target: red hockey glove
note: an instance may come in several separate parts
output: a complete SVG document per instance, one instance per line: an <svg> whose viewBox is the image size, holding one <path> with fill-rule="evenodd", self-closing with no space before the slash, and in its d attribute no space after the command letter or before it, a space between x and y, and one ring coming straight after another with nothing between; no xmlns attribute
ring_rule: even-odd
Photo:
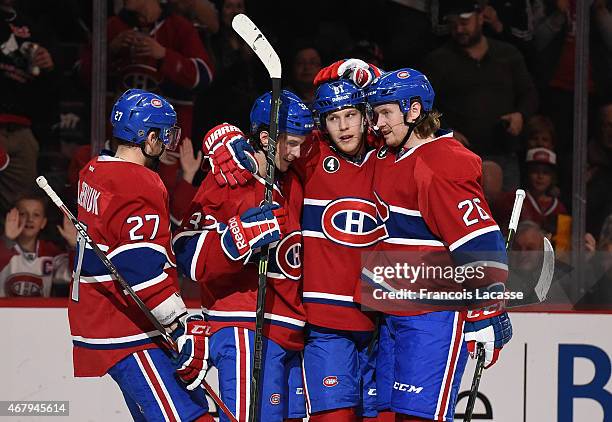
<svg viewBox="0 0 612 422"><path fill-rule="evenodd" d="M317 86L322 83L337 80L341 78L351 79L355 84L362 88L370 84L374 79L382 74L382 71L376 66L372 64L369 64L362 60L353 58L338 61L320 70L318 74L315 76L314 85Z"/></svg>
<svg viewBox="0 0 612 422"><path fill-rule="evenodd" d="M177 374L182 381L188 384L186 388L189 390L193 390L199 386L205 378L208 368L209 349L208 342L211 331L210 324L202 318L204 316L197 314L187 316L180 322L178 328L173 331L171 335L176 342L178 354L174 361Z"/></svg>
<svg viewBox="0 0 612 422"><path fill-rule="evenodd" d="M223 232L221 238L223 250L230 259L235 260L239 260L246 257L246 260L252 251L263 246L280 240L286 231L286 213L284 209L275 204L273 205L265 205L247 210L240 217L236 216L230 219L227 226L221 223L220 228Z"/></svg>
<svg viewBox="0 0 612 422"><path fill-rule="evenodd" d="M208 159L216 182L221 186L229 184L230 188L239 185L245 185L249 180L253 178L253 173L257 172L257 163L254 157L254 149L249 145L243 132L235 126L228 123L223 123L212 128L205 136L202 147L204 157Z"/></svg>

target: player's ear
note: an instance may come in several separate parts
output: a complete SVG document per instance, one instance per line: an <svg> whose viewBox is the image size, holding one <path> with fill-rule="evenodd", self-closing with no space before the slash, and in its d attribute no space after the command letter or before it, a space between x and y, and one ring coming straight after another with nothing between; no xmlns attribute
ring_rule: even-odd
<svg viewBox="0 0 612 422"><path fill-rule="evenodd" d="M422 108L421 102L417 101L413 101L410 107L408 119L410 122L414 122L419 116L421 112Z"/></svg>
<svg viewBox="0 0 612 422"><path fill-rule="evenodd" d="M259 135L259 138L261 143L265 150L267 148L269 139L269 133L266 131L261 131Z"/></svg>

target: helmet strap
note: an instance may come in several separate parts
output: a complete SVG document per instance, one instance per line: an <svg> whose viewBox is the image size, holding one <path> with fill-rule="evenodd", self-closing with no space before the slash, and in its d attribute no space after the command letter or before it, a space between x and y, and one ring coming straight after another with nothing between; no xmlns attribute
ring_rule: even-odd
<svg viewBox="0 0 612 422"><path fill-rule="evenodd" d="M398 151L401 151L404 146L412 134L415 128L423 122L428 116L428 112L421 109L421 112L418 118L413 122L408 122L408 113L404 113L404 122L408 129L407 133L397 148ZM410 102L410 107L415 102L419 100L414 100Z"/></svg>
<svg viewBox="0 0 612 422"><path fill-rule="evenodd" d="M140 143L141 150L144 156L150 159L157 160L159 160L161 156L164 152L166 147L162 142L162 147L160 153L156 155L153 155L146 152L146 141Z"/></svg>

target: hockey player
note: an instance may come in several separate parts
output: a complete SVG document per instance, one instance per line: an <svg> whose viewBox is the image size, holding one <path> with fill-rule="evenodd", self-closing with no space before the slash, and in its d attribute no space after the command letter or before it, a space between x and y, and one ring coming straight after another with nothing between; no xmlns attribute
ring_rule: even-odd
<svg viewBox="0 0 612 422"><path fill-rule="evenodd" d="M485 269L478 288L488 288L506 280L507 269L503 238L487 206L481 187L481 160L452 137L452 133L441 136L435 135L439 128L439 114L433 109L434 91L426 77L414 69L402 69L384 74L367 88L368 100L374 111L374 121L384 137L386 145L377 154L374 189L377 198L379 215L389 236L376 246L379 251L422 252L426 251L446 255L456 265L470 266L483 265ZM486 368L494 364L502 347L510 340L513 331L502 302L486 303L487 308L477 309L478 304L468 304L470 310L435 310L387 308L380 329L379 352L377 362L377 389L379 410L396 411L396 421L453 420L457 395L467 358L467 351L474 354L475 342L484 343ZM420 262L408 262L416 267Z"/></svg>
<svg viewBox="0 0 612 422"><path fill-rule="evenodd" d="M347 78L320 84L312 105L319 131L315 132L313 143L298 167L304 190L304 203L302 223L304 247L303 277L304 283L303 300L308 320L304 358L305 392L311 421L356 421L361 416L376 417L376 399L373 375L374 354L370 347L374 327L373 316L363 313L352 297L361 271L361 253L372 248L382 234L376 224L376 207L372 189L375 154L367 141L366 102L363 90Z"/></svg>
<svg viewBox="0 0 612 422"><path fill-rule="evenodd" d="M253 178L234 188L227 184L222 187L215 180L216 174L209 173L195 196L180 233L175 236L174 244L179 266L189 277L200 284L203 311L212 328L208 352L211 364L218 368L221 397L239 421L248 421L250 408L250 387L258 281L257 258L251 251L283 237L270 253L267 284L264 331L264 364L259 415L256 419L275 422L288 418L301 418L306 415L302 390L300 353L303 347L303 333L305 314L300 298L301 284L300 251L301 247L300 214L303 199L300 184L289 167L300 155L301 145L314 126L311 113L294 93L282 91L279 121L279 133L275 160L276 172L273 200L282 207L266 205L259 207L264 197L265 151L269 138L270 93L266 94L256 100L251 112L251 142L255 146L258 171ZM224 124L212 129L205 137L204 144L211 145L220 137L235 139L245 136L235 126ZM219 415L222 421L228 420L224 415ZM243 213L240 218L233 217L237 213Z"/></svg>
<svg viewBox="0 0 612 422"><path fill-rule="evenodd" d="M171 242L167 191L158 175L147 167L162 154L165 148L172 148L179 139L180 130L176 125L176 112L163 97L141 90L127 90L114 105L111 115L114 139L119 143L115 156L100 156L92 159L81 171L78 186L78 218L86 226L90 236L107 255L154 316L181 345L177 361L180 376L192 383L188 387L198 386L205 371L204 362L194 356L205 341L206 324L201 316L187 317L186 308L178 293L177 276ZM175 376L175 368L158 332L132 299L111 276L109 271L86 244L80 240L68 311L73 343L74 374L78 377L91 377L109 374L119 386L134 420L143 421L213 420L207 412L207 405L202 387L190 391Z"/></svg>

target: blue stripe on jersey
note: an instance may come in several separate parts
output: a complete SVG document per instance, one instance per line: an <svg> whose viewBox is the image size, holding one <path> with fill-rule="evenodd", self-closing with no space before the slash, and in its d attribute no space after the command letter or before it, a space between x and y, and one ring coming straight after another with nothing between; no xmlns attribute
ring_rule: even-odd
<svg viewBox="0 0 612 422"><path fill-rule="evenodd" d="M313 303L324 304L354 308L358 308L358 304L352 302L342 301L330 299L323 298L303 297L302 300L303 303Z"/></svg>
<svg viewBox="0 0 612 422"><path fill-rule="evenodd" d="M180 237L173 245L173 250L174 248L178 268L183 274L190 278L191 276L191 269L192 261L194 257L199 237L199 233L198 235Z"/></svg>
<svg viewBox="0 0 612 422"><path fill-rule="evenodd" d="M423 218L419 216L412 216L392 211L389 212L389 217L385 223L389 238L412 239L427 240L434 240L441 241L428 228Z"/></svg>
<svg viewBox="0 0 612 422"><path fill-rule="evenodd" d="M80 341L76 340L73 340L73 345L77 347L81 347L89 349L100 350L106 350L123 349L153 343L153 340L149 338L120 343L97 344L93 344Z"/></svg>
<svg viewBox="0 0 612 422"><path fill-rule="evenodd" d="M450 252L456 265L463 265L471 262L482 261L492 261L501 263L507 265L507 254L505 248L505 242L500 230L497 230L482 234L466 242Z"/></svg>
<svg viewBox="0 0 612 422"><path fill-rule="evenodd" d="M302 223L302 230L322 232L322 228L321 224L323 212L325 208L324 206L306 204L303 206Z"/></svg>
<svg viewBox="0 0 612 422"><path fill-rule="evenodd" d="M121 275L126 281L132 287L138 284L152 279L162 274L167 261L166 256L161 252L145 246L136 248L125 250L110 259L113 264L114 264ZM89 277L110 275L109 271L92 249L85 249L81 272L81 276ZM75 269L79 259L75 258Z"/></svg>

